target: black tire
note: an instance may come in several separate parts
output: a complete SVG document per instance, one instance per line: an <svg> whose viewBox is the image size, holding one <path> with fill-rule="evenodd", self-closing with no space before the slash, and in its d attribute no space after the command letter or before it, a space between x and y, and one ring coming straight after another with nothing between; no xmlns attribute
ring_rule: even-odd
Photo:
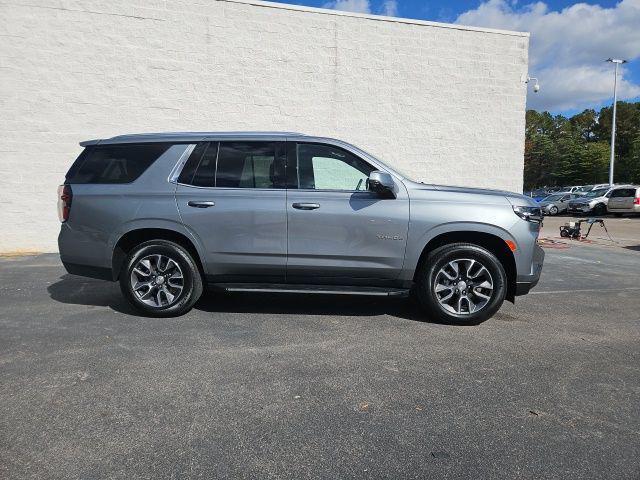
<svg viewBox="0 0 640 480"><path fill-rule="evenodd" d="M560 230L560 236L564 238L569 237L569 233L565 230Z"/></svg>
<svg viewBox="0 0 640 480"><path fill-rule="evenodd" d="M454 243L437 248L429 253L417 275L416 282L416 296L421 306L428 314L430 319L443 323L462 325L476 325L492 317L499 309L504 301L507 291L507 277L503 266L493 253L477 245L466 243ZM493 280L494 288L489 300L478 312L458 314L447 310L441 305L436 296L435 287L436 276L442 267L455 259L470 259L478 261L489 271Z"/></svg>
<svg viewBox="0 0 640 480"><path fill-rule="evenodd" d="M554 216L558 214L558 207L554 205L552 205L549 209L548 211L549 215Z"/></svg>
<svg viewBox="0 0 640 480"><path fill-rule="evenodd" d="M160 317L168 317L179 316L189 311L200 297L203 291L203 281L198 267L189 252L179 245L173 242L165 240L151 240L136 246L130 253L125 261L119 280L122 293L135 308L149 316ZM134 291L131 282L132 271L139 261L148 256L159 254L172 260L179 266L183 279L182 290L170 304L161 306L152 306L144 303Z"/></svg>
<svg viewBox="0 0 640 480"><path fill-rule="evenodd" d="M594 207L593 212L596 216L602 216L606 214L607 213L607 209L605 205L603 204L598 204Z"/></svg>

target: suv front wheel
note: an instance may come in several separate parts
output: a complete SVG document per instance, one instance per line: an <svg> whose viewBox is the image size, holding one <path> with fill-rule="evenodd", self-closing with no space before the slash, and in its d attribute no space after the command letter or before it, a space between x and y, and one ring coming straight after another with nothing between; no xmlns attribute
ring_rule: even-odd
<svg viewBox="0 0 640 480"><path fill-rule="evenodd" d="M124 295L134 307L151 316L162 317L177 316L185 313L190 310L202 294L203 288L202 279L198 268L190 254L181 246L173 242L165 240L152 240L143 243L134 248L127 257L124 267L120 275L120 286Z"/></svg>
<svg viewBox="0 0 640 480"><path fill-rule="evenodd" d="M432 319L445 323L475 325L489 318L501 307L506 295L506 274L503 266L493 253L477 245L462 243L456 243L440 247L429 253L417 279L417 298Z"/></svg>

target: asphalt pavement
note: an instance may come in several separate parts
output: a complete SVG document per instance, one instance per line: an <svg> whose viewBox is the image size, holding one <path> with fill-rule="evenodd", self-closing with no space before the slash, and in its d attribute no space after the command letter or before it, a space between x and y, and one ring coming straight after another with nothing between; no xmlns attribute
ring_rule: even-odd
<svg viewBox="0 0 640 480"><path fill-rule="evenodd" d="M549 249L541 284L529 295L506 304L495 317L473 328L430 323L412 303L399 299L253 294L208 294L192 312L174 320L138 317L123 300L116 284L67 275L55 255L0 258L0 479L179 478L392 478L623 478L640 478L640 252L635 249L553 245Z"/></svg>

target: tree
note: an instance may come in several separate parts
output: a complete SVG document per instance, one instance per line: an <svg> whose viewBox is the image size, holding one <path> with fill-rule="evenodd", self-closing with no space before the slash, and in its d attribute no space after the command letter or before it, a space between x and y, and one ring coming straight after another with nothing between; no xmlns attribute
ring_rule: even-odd
<svg viewBox="0 0 640 480"><path fill-rule="evenodd" d="M569 118L560 115L554 116L548 112L526 111L526 117L524 170L524 183L526 189L548 186L563 186L581 184L603 183L608 181L611 129L612 107L605 107L598 112L594 109L588 109ZM619 102L617 107L616 130L616 153L615 182L623 182L640 183L640 103Z"/></svg>

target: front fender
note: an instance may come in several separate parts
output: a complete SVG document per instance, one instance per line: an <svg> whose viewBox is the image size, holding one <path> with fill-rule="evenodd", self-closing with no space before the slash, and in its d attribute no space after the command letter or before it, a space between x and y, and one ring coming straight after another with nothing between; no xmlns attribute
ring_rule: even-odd
<svg viewBox="0 0 640 480"><path fill-rule="evenodd" d="M457 233L480 233L489 234L504 240L516 241L506 228L491 224L481 222L463 221L454 221L436 225L420 232L416 232L410 231L405 264L405 279L412 279L423 251L430 242L441 235ZM470 237L469 241L473 241Z"/></svg>

